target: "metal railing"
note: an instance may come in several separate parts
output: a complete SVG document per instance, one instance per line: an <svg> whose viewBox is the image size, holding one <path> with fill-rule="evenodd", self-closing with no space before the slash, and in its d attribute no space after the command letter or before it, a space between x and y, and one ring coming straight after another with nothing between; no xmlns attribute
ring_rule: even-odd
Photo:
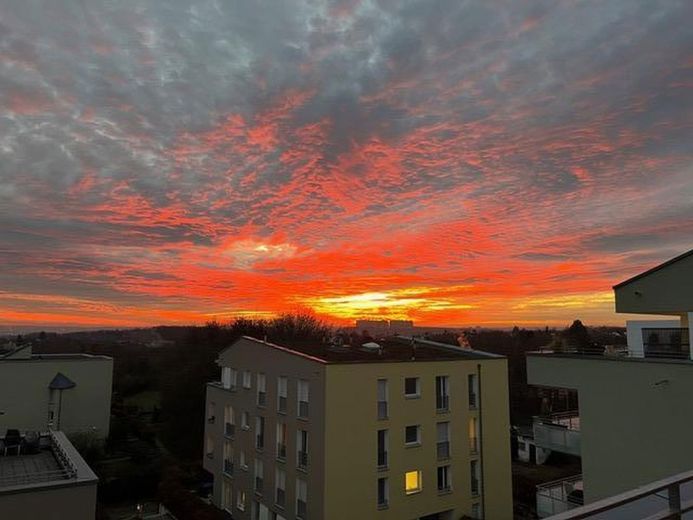
<svg viewBox="0 0 693 520"><path fill-rule="evenodd" d="M282 443L278 443L277 446L277 458L281 460L285 460L286 458L286 445Z"/></svg>
<svg viewBox="0 0 693 520"><path fill-rule="evenodd" d="M383 420L388 418L388 402L386 401L378 401L377 406L378 419Z"/></svg>
<svg viewBox="0 0 693 520"><path fill-rule="evenodd" d="M257 405L262 407L266 406L267 396L266 397L266 392L260 391L259 391L257 395Z"/></svg>
<svg viewBox="0 0 693 520"><path fill-rule="evenodd" d="M224 473L228 475L233 476L234 470L234 465L232 460L226 459L224 460L223 469Z"/></svg>
<svg viewBox="0 0 693 520"><path fill-rule="evenodd" d="M441 394L443 395L439 394L436 397L436 408L438 412L445 412L449 410L449 395Z"/></svg>
<svg viewBox="0 0 693 520"><path fill-rule="evenodd" d="M264 448L264 436L262 435L257 435L256 438L256 449L260 449L260 450Z"/></svg>
<svg viewBox="0 0 693 520"><path fill-rule="evenodd" d="M437 441L437 456L438 460L445 460L450 458L450 441Z"/></svg>
<svg viewBox="0 0 693 520"><path fill-rule="evenodd" d="M61 443L52 431L49 434L49 448L59 465L58 469L0 476L0 488L6 487L21 486L43 483L52 481L73 479L77 477L77 469ZM32 457L37 455L21 455L25 457Z"/></svg>
<svg viewBox="0 0 693 520"><path fill-rule="evenodd" d="M554 414L544 417L533 417L533 427L534 439L537 446L548 449L560 452L579 456L581 453L580 417L577 411L567 412Z"/></svg>
<svg viewBox="0 0 693 520"><path fill-rule="evenodd" d="M298 405L298 415L300 418L307 419L309 416L309 405L308 401L299 400Z"/></svg>
<svg viewBox="0 0 693 520"><path fill-rule="evenodd" d="M233 437L235 434L235 425L231 423L227 422L226 421L225 426L224 433L226 437Z"/></svg>
<svg viewBox="0 0 693 520"><path fill-rule="evenodd" d="M276 491L276 498L275 503L279 506L283 507L285 505L285 501L286 495L285 490L281 488L277 488Z"/></svg>
<svg viewBox="0 0 693 520"><path fill-rule="evenodd" d="M583 505L583 482L582 475L576 475L569 478L557 480L541 484L537 486L536 500L537 506L537 515L542 518L564 512Z"/></svg>
<svg viewBox="0 0 693 520"><path fill-rule="evenodd" d="M263 488L264 482L262 477L255 477L255 492L259 494L263 493Z"/></svg>
<svg viewBox="0 0 693 520"><path fill-rule="evenodd" d="M308 452L299 450L297 453L297 466L302 469L303 469L307 468L308 464Z"/></svg>
<svg viewBox="0 0 693 520"><path fill-rule="evenodd" d="M688 328L642 328L642 335L644 350L644 356L647 358L663 358L686 359L690 359L690 337Z"/></svg>
<svg viewBox="0 0 693 520"><path fill-rule="evenodd" d="M687 471L639 487L589 504L566 511L551 517L551 520L580 520L598 516L603 517L604 513L620 514L619 518L625 518L655 520L680 520L683 514L693 511L693 501L681 502L681 487L688 483L693 482L693 471ZM650 508L656 504L657 513L652 514ZM644 506L646 500L649 507L646 512Z"/></svg>
<svg viewBox="0 0 693 520"><path fill-rule="evenodd" d="M304 520L307 520L307 506L306 502L300 499L297 499L297 515L296 513L297 518Z"/></svg>
<svg viewBox="0 0 693 520"><path fill-rule="evenodd" d="M387 468L388 464L388 453L387 449L382 451L378 451L377 458L377 464L379 469Z"/></svg>
<svg viewBox="0 0 693 520"><path fill-rule="evenodd" d="M287 398L284 396L279 396L278 399L278 412L282 413L286 413L287 409Z"/></svg>

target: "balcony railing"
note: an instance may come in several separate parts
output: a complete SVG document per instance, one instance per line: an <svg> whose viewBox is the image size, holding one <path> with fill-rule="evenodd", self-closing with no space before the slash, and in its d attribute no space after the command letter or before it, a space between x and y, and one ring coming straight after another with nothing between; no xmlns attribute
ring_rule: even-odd
<svg viewBox="0 0 693 520"><path fill-rule="evenodd" d="M256 437L256 449L262 450L264 447L264 436L259 435L257 436Z"/></svg>
<svg viewBox="0 0 693 520"><path fill-rule="evenodd" d="M282 443L278 443L277 446L277 458L281 460L285 460L286 458L286 445Z"/></svg>
<svg viewBox="0 0 693 520"><path fill-rule="evenodd" d="M437 456L438 460L444 460L449 459L450 455L450 441L437 441Z"/></svg>
<svg viewBox="0 0 693 520"><path fill-rule="evenodd" d="M263 493L263 488L264 482L262 477L255 477L255 492L259 494Z"/></svg>
<svg viewBox="0 0 693 520"><path fill-rule="evenodd" d="M277 506L283 507L285 506L285 502L286 494L284 489L278 488L276 490L276 499L275 501Z"/></svg>
<svg viewBox="0 0 693 520"><path fill-rule="evenodd" d="M234 470L234 465L232 460L226 459L224 461L223 469L224 473L228 475L233 476Z"/></svg>
<svg viewBox="0 0 693 520"><path fill-rule="evenodd" d="M534 438L536 445L546 449L579 456L581 452L580 418L577 411L559 413L544 417L534 417L533 428Z"/></svg>
<svg viewBox="0 0 693 520"><path fill-rule="evenodd" d="M688 328L642 328L642 334L645 358L663 358L686 359L690 359L690 337Z"/></svg>
<svg viewBox="0 0 693 520"><path fill-rule="evenodd" d="M257 397L257 405L262 407L266 406L267 396L266 392L260 391L259 390Z"/></svg>
<svg viewBox="0 0 693 520"><path fill-rule="evenodd" d="M693 511L693 504L690 500L682 501L682 499L690 499L691 490L690 486L693 481L693 471L688 471L649 483L628 491L579 507L571 508L553 516L551 520L581 520L591 518L625 518L634 520L653 519L660 520L673 519L677 520L688 517L687 513Z"/></svg>
<svg viewBox="0 0 693 520"><path fill-rule="evenodd" d="M387 401L378 401L377 406L378 418L379 420L383 420L388 418L388 405Z"/></svg>
<svg viewBox="0 0 693 520"><path fill-rule="evenodd" d="M377 464L379 469L387 468L388 464L388 451L379 451L377 455Z"/></svg>
<svg viewBox="0 0 693 520"><path fill-rule="evenodd" d="M548 482L537 486L537 492L536 496L537 506L537 515L541 518L543 518L570 510L583 505L583 484L582 475L577 475L566 479Z"/></svg>
<svg viewBox="0 0 693 520"><path fill-rule="evenodd" d="M226 437L233 437L235 434L235 425L231 423L227 422L226 421L225 426L224 433Z"/></svg>
<svg viewBox="0 0 693 520"><path fill-rule="evenodd" d="M309 405L308 401L299 400L298 405L298 417L305 419L309 418Z"/></svg>
<svg viewBox="0 0 693 520"><path fill-rule="evenodd" d="M279 396L278 401L278 411L281 413L286 413L287 409L287 398L284 396Z"/></svg>
<svg viewBox="0 0 693 520"><path fill-rule="evenodd" d="M445 412L449 410L449 395L440 395L440 394L436 396L436 408L438 412Z"/></svg>
<svg viewBox="0 0 693 520"><path fill-rule="evenodd" d="M308 452L299 450L297 453L297 466L302 469L303 469L307 468L308 464Z"/></svg>
<svg viewBox="0 0 693 520"><path fill-rule="evenodd" d="M306 502L298 498L297 503L297 515L296 515L298 519L307 520L307 506Z"/></svg>

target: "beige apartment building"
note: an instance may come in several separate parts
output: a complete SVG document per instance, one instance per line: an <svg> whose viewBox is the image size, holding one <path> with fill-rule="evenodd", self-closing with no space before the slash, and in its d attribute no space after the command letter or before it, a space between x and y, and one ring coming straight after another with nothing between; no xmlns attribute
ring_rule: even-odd
<svg viewBox="0 0 693 520"><path fill-rule="evenodd" d="M244 336L219 355L222 381L208 384L204 467L214 475L213 503L241 520L371 520L459 520L464 517L503 520L512 518L507 367L505 357L417 339L393 338L359 346L324 344L278 345Z"/></svg>
<svg viewBox="0 0 693 520"><path fill-rule="evenodd" d="M599 518L646 518L660 513L667 503L666 486L652 491L652 496L641 498L631 490L693 469L693 445L690 434L693 421L693 354L689 345L693 324L693 249L677 257L614 286L616 310L621 313L664 315L666 320L650 318L626 321L628 345L626 349L607 348L604 352L544 352L529 354L527 362L529 384L577 390L579 410L535 419L534 438L539 446L581 456L583 473L565 481L552 482L538 488L537 502L540 517L561 513L561 518L573 518L571 511L583 502L598 509L600 500L608 500ZM626 492L629 510L609 502L609 497ZM680 504L680 498L693 499L693 488L689 482L674 502ZM675 516L656 516L656 518L679 518Z"/></svg>
<svg viewBox="0 0 693 520"><path fill-rule="evenodd" d="M112 358L85 354L33 354L30 344L0 352L0 436L8 429L45 432L50 428L68 433L89 431L105 439L109 434L113 362Z"/></svg>

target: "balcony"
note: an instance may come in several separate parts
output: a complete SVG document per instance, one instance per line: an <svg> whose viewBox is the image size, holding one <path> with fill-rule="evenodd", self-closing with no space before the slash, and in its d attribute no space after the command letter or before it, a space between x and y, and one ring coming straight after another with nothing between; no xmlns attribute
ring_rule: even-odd
<svg viewBox="0 0 693 520"><path fill-rule="evenodd" d="M276 505L283 508L285 505L286 494L284 489L278 488L276 490L276 499L275 501Z"/></svg>
<svg viewBox="0 0 693 520"><path fill-rule="evenodd" d="M450 458L450 441L438 441L436 446L437 450L437 460L446 460Z"/></svg>
<svg viewBox="0 0 693 520"><path fill-rule="evenodd" d="M642 338L645 358L689 359L690 359L690 336L688 328L642 328Z"/></svg>
<svg viewBox="0 0 693 520"><path fill-rule="evenodd" d="M449 395L440 395L440 394L436 396L436 409L438 413L444 413L449 411Z"/></svg>
<svg viewBox="0 0 693 520"><path fill-rule="evenodd" d="M233 476L234 470L234 465L232 460L226 459L224 461L223 468L223 472L229 476Z"/></svg>
<svg viewBox="0 0 693 520"><path fill-rule="evenodd" d="M544 417L534 417L533 429L534 435L534 440L537 446L559 452L569 454L580 456L581 452L581 447L580 418L577 411L559 413Z"/></svg>
<svg viewBox="0 0 693 520"><path fill-rule="evenodd" d="M279 396L278 401L278 412L281 413L286 413L287 411L287 397L283 396Z"/></svg>
<svg viewBox="0 0 693 520"><path fill-rule="evenodd" d="M378 419L381 420L386 420L388 417L388 405L387 401L378 401L377 406Z"/></svg>
<svg viewBox="0 0 693 520"><path fill-rule="evenodd" d="M307 520L307 506L306 502L298 498L297 503L297 512L296 516L298 518L296 519Z"/></svg>
<svg viewBox="0 0 693 520"><path fill-rule="evenodd" d="M277 459L283 461L286 459L286 445L282 443L278 443L277 446Z"/></svg>
<svg viewBox="0 0 693 520"><path fill-rule="evenodd" d="M229 438L233 438L235 434L235 425L231 423L227 422L226 421L224 431L224 435Z"/></svg>
<svg viewBox="0 0 693 520"><path fill-rule="evenodd" d="M265 407L266 406L267 396L266 392L262 391L259 391L257 397L257 405L261 407Z"/></svg>
<svg viewBox="0 0 693 520"><path fill-rule="evenodd" d="M582 475L577 475L567 479L552 481L537 486L537 492L536 496L537 506L537 514L539 518L545 518L557 514L565 512L583 505L583 484Z"/></svg>

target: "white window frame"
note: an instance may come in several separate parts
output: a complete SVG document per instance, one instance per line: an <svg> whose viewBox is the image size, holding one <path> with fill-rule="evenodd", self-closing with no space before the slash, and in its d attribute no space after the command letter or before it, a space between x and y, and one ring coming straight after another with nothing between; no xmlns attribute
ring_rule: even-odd
<svg viewBox="0 0 693 520"><path fill-rule="evenodd" d="M420 377L415 377L404 377L404 394L405 398L410 399L416 399L421 397L421 381ZM411 380L414 379L416 383L416 390L414 394L407 393L407 380Z"/></svg>
<svg viewBox="0 0 693 520"><path fill-rule="evenodd" d="M405 446L408 447L421 446L421 425L405 425ZM407 441L407 429L412 427L416 427L416 441Z"/></svg>

